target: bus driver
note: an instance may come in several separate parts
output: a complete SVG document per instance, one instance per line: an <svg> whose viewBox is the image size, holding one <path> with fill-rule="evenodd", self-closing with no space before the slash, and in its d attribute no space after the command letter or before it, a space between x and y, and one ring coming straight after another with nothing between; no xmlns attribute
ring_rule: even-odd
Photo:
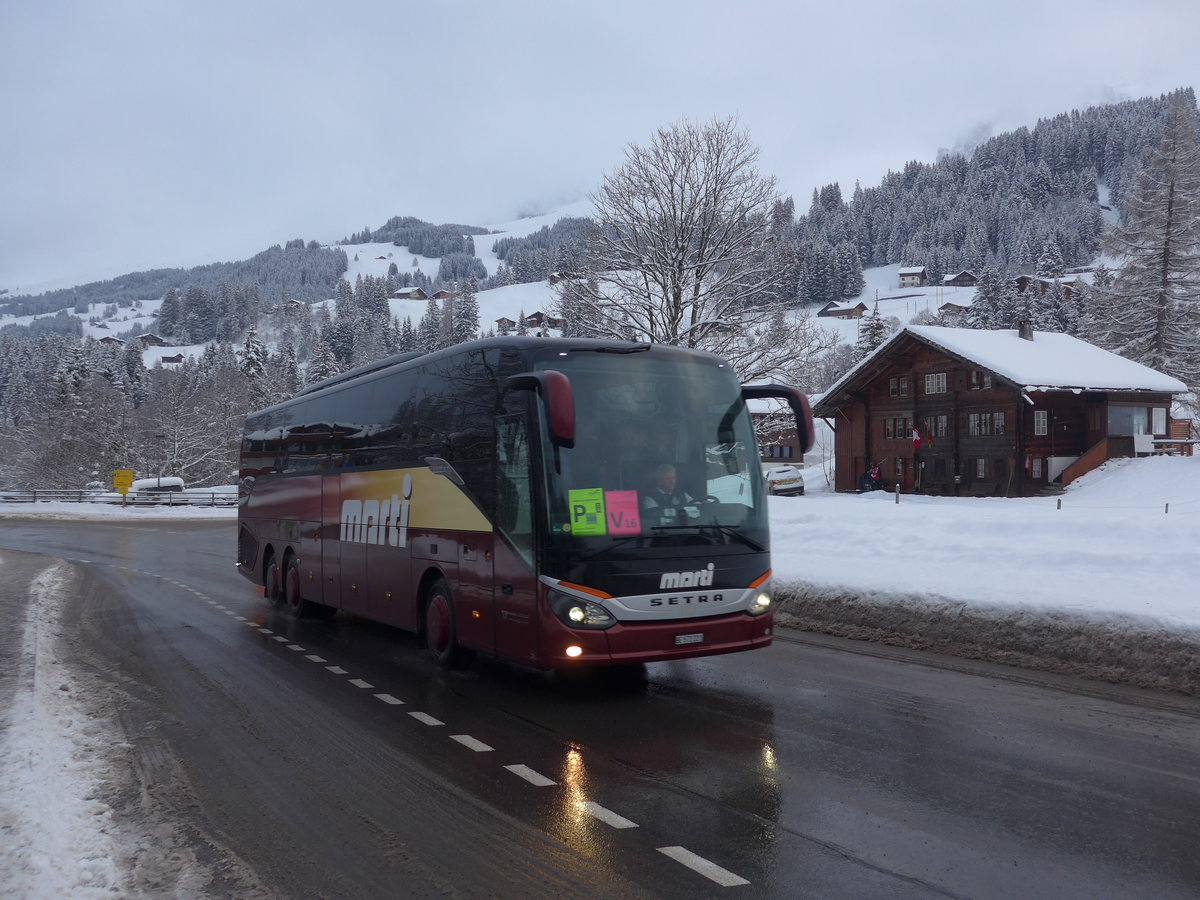
<svg viewBox="0 0 1200 900"><path fill-rule="evenodd" d="M699 512L694 500L687 492L677 488L676 480L676 471L673 465L664 463L657 466L654 471L656 485L643 495L641 504L645 517L660 524L673 524L678 521L682 523L688 518L699 518Z"/></svg>

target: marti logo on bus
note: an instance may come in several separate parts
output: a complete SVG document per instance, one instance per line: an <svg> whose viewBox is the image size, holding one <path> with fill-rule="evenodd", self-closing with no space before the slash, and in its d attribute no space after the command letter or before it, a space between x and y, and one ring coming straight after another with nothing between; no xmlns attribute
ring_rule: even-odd
<svg viewBox="0 0 1200 900"><path fill-rule="evenodd" d="M402 484L402 497L395 494L383 500L371 499L366 500L348 499L343 501L340 522L340 537L342 541L406 548L412 496L412 476L405 473Z"/></svg>
<svg viewBox="0 0 1200 900"><path fill-rule="evenodd" d="M659 590L693 587L709 586L713 584L715 565L710 562L706 568L698 571L675 572L663 573L660 580Z"/></svg>

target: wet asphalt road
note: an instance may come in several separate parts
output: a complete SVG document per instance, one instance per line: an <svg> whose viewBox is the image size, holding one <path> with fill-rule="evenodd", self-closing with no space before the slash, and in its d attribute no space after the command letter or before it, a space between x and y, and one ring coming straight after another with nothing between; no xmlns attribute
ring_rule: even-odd
<svg viewBox="0 0 1200 900"><path fill-rule="evenodd" d="M233 853L278 897L698 897L1196 897L1200 892L1200 701L801 634L785 635L763 652L648 666L641 677L566 683L487 660L452 674L431 668L414 636L348 617L296 623L273 611L233 567L235 527L231 522L70 522L0 519L0 547L75 560L82 586L65 616L92 662L129 696L121 724L143 750L142 777L203 846Z"/></svg>

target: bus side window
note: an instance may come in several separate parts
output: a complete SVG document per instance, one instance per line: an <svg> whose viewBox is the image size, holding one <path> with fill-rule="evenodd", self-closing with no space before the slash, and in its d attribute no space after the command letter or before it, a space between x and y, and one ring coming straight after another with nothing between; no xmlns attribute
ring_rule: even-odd
<svg viewBox="0 0 1200 900"><path fill-rule="evenodd" d="M512 416L496 419L497 439L497 469L496 526L531 565L533 560L532 501L530 479L530 460L528 438L522 416Z"/></svg>

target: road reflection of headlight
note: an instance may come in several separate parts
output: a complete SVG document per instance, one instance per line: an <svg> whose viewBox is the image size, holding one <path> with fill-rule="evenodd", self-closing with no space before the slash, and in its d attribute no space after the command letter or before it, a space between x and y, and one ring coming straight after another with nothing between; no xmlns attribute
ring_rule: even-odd
<svg viewBox="0 0 1200 900"><path fill-rule="evenodd" d="M572 819L577 825L589 820L584 805L587 800L585 789L586 776L581 752L575 748L570 748L564 761L561 782L566 790L567 796L567 805Z"/></svg>
<svg viewBox="0 0 1200 900"><path fill-rule="evenodd" d="M778 767L776 755L772 747L765 743L762 748L762 753L763 767L768 771L773 773L777 771Z"/></svg>

